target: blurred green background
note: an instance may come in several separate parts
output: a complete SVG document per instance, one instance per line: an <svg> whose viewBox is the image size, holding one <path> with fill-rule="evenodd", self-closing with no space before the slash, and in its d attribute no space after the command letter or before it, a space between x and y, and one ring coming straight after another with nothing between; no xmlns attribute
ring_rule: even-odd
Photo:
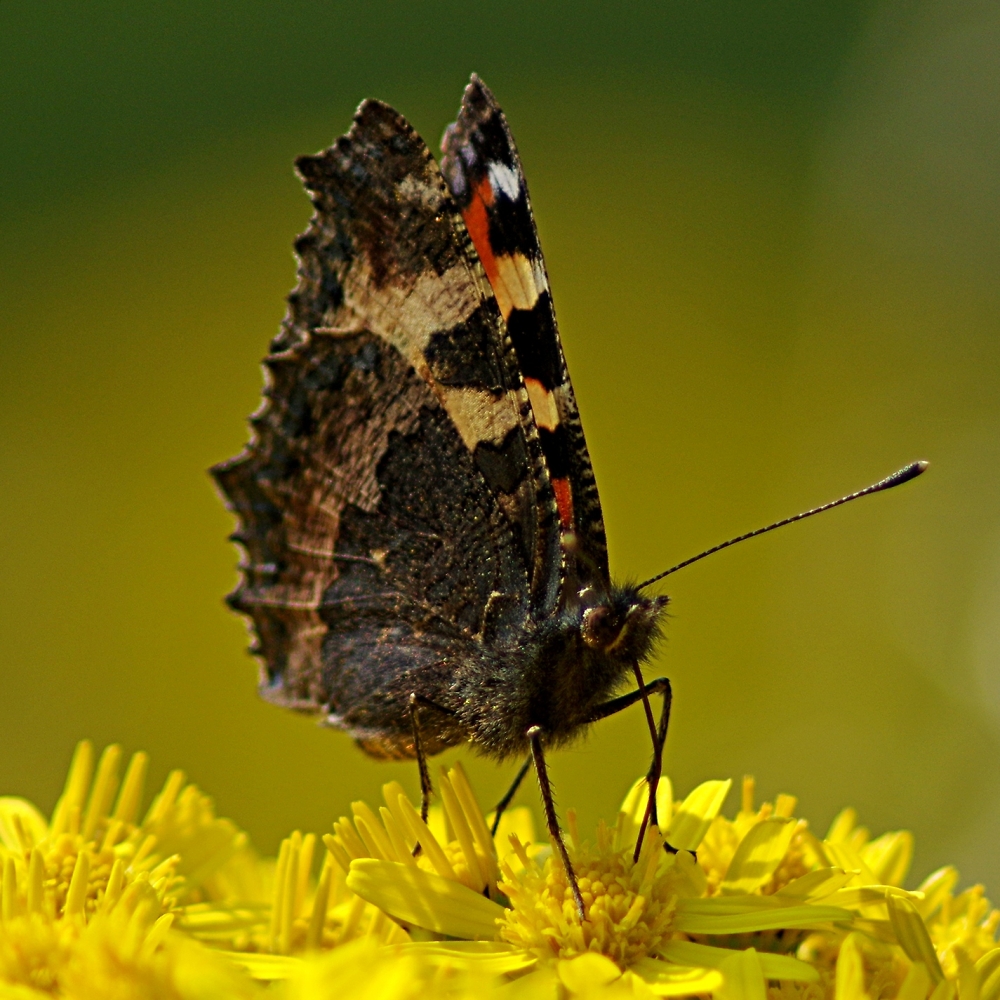
<svg viewBox="0 0 1000 1000"><path fill-rule="evenodd" d="M328 145L365 95L393 102L434 146L475 69L504 104L525 162L574 379L602 492L616 574L644 577L729 536L861 487L918 457L934 462L923 480L717 556L672 578L670 636L654 669L671 675L676 695L667 766L680 793L706 778L756 774L761 795L793 791L818 832L847 803L876 831L907 826L917 833L916 876L950 860L1000 894L1000 216L998 134L1000 7L975 0L746 0L596 4L329 3L6 3L0 7L2 361L0 365L0 678L0 790L53 805L74 743L82 735L152 753L152 782L181 766L268 852L294 826L318 831L393 776L416 791L415 768L368 762L347 738L259 702L242 623L221 604L236 578L230 523L204 470L241 449L260 390L259 365L295 277L289 246L311 211L290 169L293 156ZM578 806L585 824L611 814L649 752L636 709L597 727L588 741L552 760L560 804ZM513 770L470 762L484 804L498 797Z"/></svg>

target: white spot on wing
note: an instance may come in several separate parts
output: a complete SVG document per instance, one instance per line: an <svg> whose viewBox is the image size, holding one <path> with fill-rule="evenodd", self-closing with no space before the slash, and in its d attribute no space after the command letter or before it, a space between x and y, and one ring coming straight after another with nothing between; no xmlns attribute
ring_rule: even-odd
<svg viewBox="0 0 1000 1000"><path fill-rule="evenodd" d="M488 164L488 175L490 184L494 194L501 193L513 202L519 198L521 189L520 179L518 171L499 162L493 161Z"/></svg>
<svg viewBox="0 0 1000 1000"><path fill-rule="evenodd" d="M548 289L547 279L543 262L540 256L532 259L531 264L531 268L535 286L537 290L539 296Z"/></svg>

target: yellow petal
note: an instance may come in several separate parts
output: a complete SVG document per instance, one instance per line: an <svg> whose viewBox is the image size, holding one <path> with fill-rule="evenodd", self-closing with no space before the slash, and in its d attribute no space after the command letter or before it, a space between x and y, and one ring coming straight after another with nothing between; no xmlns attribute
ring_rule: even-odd
<svg viewBox="0 0 1000 1000"><path fill-rule="evenodd" d="M815 870L788 883L776 892L775 896L787 899L821 899L829 896L843 887L855 876L856 872L845 872L841 869L829 867Z"/></svg>
<svg viewBox="0 0 1000 1000"><path fill-rule="evenodd" d="M0 797L0 843L10 851L20 853L28 851L48 835L48 824L44 817L32 803L24 799L13 797ZM18 826L30 842L24 844Z"/></svg>
<svg viewBox="0 0 1000 1000"><path fill-rule="evenodd" d="M648 782L644 776L635 782L623 801L620 811L625 817L621 834L622 844L635 841L644 816L648 800ZM661 775L657 788L656 804L660 828L664 829L671 821L673 809L673 795L672 784L667 776Z"/></svg>
<svg viewBox="0 0 1000 1000"><path fill-rule="evenodd" d="M920 893L910 893L892 886L874 884L862 886L849 886L833 893L825 898L825 904L839 906L852 909L883 902L890 897L907 899L916 906L920 901Z"/></svg>
<svg viewBox="0 0 1000 1000"><path fill-rule="evenodd" d="M289 956L241 952L221 951L217 953L223 955L248 972L252 978L264 982L287 979L302 967L302 960Z"/></svg>
<svg viewBox="0 0 1000 1000"><path fill-rule="evenodd" d="M856 931L847 936L842 944L837 961L836 974L835 1000L870 1000L865 990L864 979L864 963L859 942L861 938Z"/></svg>
<svg viewBox="0 0 1000 1000"><path fill-rule="evenodd" d="M696 851L713 820L719 813L733 783L732 777L723 781L704 781L683 801L671 821L664 838L671 847L686 851Z"/></svg>
<svg viewBox="0 0 1000 1000"><path fill-rule="evenodd" d="M557 964L557 973L561 982L572 993L580 993L607 985L621 977L621 971L611 959L603 955L590 952L571 959L560 960Z"/></svg>
<svg viewBox="0 0 1000 1000"><path fill-rule="evenodd" d="M497 995L507 1000L558 1000L563 994L561 983L554 969L550 966L542 966L527 975L517 977L510 983L503 986Z"/></svg>
<svg viewBox="0 0 1000 1000"><path fill-rule="evenodd" d="M931 981L925 965L921 962L915 962L911 966L897 994L896 1000L926 1000L931 987Z"/></svg>
<svg viewBox="0 0 1000 1000"><path fill-rule="evenodd" d="M751 948L744 951L735 951L723 960L720 968L724 981L714 992L714 996L722 1000L766 1000L767 996L763 971L758 953Z"/></svg>
<svg viewBox="0 0 1000 1000"><path fill-rule="evenodd" d="M923 917L928 919L943 905L944 901L950 897L959 877L957 870L950 866L946 866L930 874L919 887L918 891L924 893L924 900L915 904Z"/></svg>
<svg viewBox="0 0 1000 1000"><path fill-rule="evenodd" d="M458 882L396 862L381 861L376 859L357 859L352 861L346 884L353 892L400 921L450 936L465 939L495 937L496 921L504 912L502 907Z"/></svg>
<svg viewBox="0 0 1000 1000"><path fill-rule="evenodd" d="M886 904L891 924L900 945L912 962L920 961L924 963L934 983L939 983L944 977L932 942L926 927L912 901L900 895L891 895L886 898Z"/></svg>
<svg viewBox="0 0 1000 1000"><path fill-rule="evenodd" d="M460 963L467 963L474 969L488 975L500 975L529 968L537 962L536 957L522 950L505 943L492 941L451 941L447 942L429 941L404 944L397 949L400 954L411 954L432 960L456 960Z"/></svg>
<svg viewBox="0 0 1000 1000"><path fill-rule="evenodd" d="M982 956L975 964L980 977L980 994L981 1000L1000 1000L1000 948L995 948Z"/></svg>
<svg viewBox="0 0 1000 1000"><path fill-rule="evenodd" d="M794 820L775 817L754 825L738 845L720 888L723 893L745 893L752 892L769 880L787 852L798 823Z"/></svg>
<svg viewBox="0 0 1000 1000"><path fill-rule="evenodd" d="M745 905L742 910L727 910L722 906L713 909L710 904L715 903L715 898L695 900L678 899L674 929L681 932L699 934L732 934L786 928L811 928L833 921L850 920L853 915L847 910L836 907L821 905L777 906L768 903L755 909ZM723 903L727 897L719 897L718 902ZM756 897L764 900L769 897Z"/></svg>
<svg viewBox="0 0 1000 1000"><path fill-rule="evenodd" d="M909 831L898 831L885 834L865 846L859 854L881 883L901 887L909 870L914 848L914 837Z"/></svg>
<svg viewBox="0 0 1000 1000"><path fill-rule="evenodd" d="M511 863L510 835L515 834L522 844L534 844L536 834L534 820L531 810L526 805L506 810L502 816L494 840L495 849L498 857ZM486 819L491 828L494 821L495 814L491 813Z"/></svg>
<svg viewBox="0 0 1000 1000"><path fill-rule="evenodd" d="M841 811L832 822L825 839L826 843L844 843L848 840L857 823L857 812L852 808L848 807Z"/></svg>
<svg viewBox="0 0 1000 1000"><path fill-rule="evenodd" d="M822 846L830 864L845 870L854 870L859 872L852 884L859 885L880 884L880 881L861 856L849 843L833 843L826 840Z"/></svg>
<svg viewBox="0 0 1000 1000"><path fill-rule="evenodd" d="M719 812L732 784L731 778L724 781L713 780L704 782L692 791L683 802L674 816L667 830L665 839L673 848L695 851L700 844L712 821Z"/></svg>
<svg viewBox="0 0 1000 1000"><path fill-rule="evenodd" d="M721 986L724 977L716 969L661 961L651 958L643 958L629 968L648 985L654 994L661 996L684 996L712 992Z"/></svg>
<svg viewBox="0 0 1000 1000"><path fill-rule="evenodd" d="M660 947L660 954L671 962L675 962L683 966L698 966L709 969L717 969L721 967L722 962L732 954L733 949L721 948L687 941L673 940ZM819 973L814 967L791 956L761 952L757 956L766 979L783 979L810 982L818 981Z"/></svg>
<svg viewBox="0 0 1000 1000"><path fill-rule="evenodd" d="M959 1000L980 1000L980 977L976 967L963 948L955 947L954 952L958 967L958 988Z"/></svg>

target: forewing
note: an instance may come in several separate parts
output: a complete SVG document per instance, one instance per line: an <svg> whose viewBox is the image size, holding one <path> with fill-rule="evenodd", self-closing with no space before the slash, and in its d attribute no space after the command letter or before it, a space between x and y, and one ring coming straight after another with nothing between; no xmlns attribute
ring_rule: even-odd
<svg viewBox="0 0 1000 1000"><path fill-rule="evenodd" d="M458 120L444 132L442 170L491 283L515 349L528 392L556 496L563 530L575 534L581 558L577 572L583 577L595 572L604 584L608 583L607 543L597 487L557 327L547 275L520 160L505 117L488 88L474 75L465 92Z"/></svg>
<svg viewBox="0 0 1000 1000"><path fill-rule="evenodd" d="M252 618L265 671L263 694L287 706L326 712L374 753L412 754L407 698L412 691L447 708L449 674L457 660L479 655L484 639L513 638L527 618L555 602L560 558L556 508L528 400L494 295L438 168L422 140L394 110L371 100L360 107L351 131L328 150L296 162L317 211L298 242L299 275L282 331L271 346L264 406L252 419L253 438L242 455L212 470L240 522L235 537L246 549L241 582L229 601ZM431 751L462 738L444 713L423 712Z"/></svg>

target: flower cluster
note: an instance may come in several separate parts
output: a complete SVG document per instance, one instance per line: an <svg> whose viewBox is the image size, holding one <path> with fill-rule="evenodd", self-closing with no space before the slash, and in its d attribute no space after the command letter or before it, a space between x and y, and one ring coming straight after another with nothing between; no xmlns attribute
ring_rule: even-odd
<svg viewBox="0 0 1000 1000"><path fill-rule="evenodd" d="M822 839L795 815L796 800L788 795L756 807L752 779L743 779L741 809L731 820L720 813L732 783L709 780L677 802L665 778L656 795L661 827L647 830L637 857L633 851L648 800L645 781L635 783L612 825L600 824L591 840L581 836L572 809L567 813L568 845L586 911L582 922L559 856L536 837L530 812L522 806L503 815L495 837L460 764L441 774L435 787L440 804L425 822L398 782L386 784L378 811L361 801L323 837L295 832L283 842L277 859L260 859L233 823L215 816L211 801L174 771L140 820L147 757L136 753L120 779L120 750L109 746L96 764L89 742L78 746L64 791L49 821L24 799L0 798L0 999L89 998L171 999L279 997L285 1000L469 998L713 996L719 1000L1000 1000L999 916L978 886L956 893L958 872L941 868L911 892L903 888L914 848L909 832L874 837L845 809Z"/></svg>

